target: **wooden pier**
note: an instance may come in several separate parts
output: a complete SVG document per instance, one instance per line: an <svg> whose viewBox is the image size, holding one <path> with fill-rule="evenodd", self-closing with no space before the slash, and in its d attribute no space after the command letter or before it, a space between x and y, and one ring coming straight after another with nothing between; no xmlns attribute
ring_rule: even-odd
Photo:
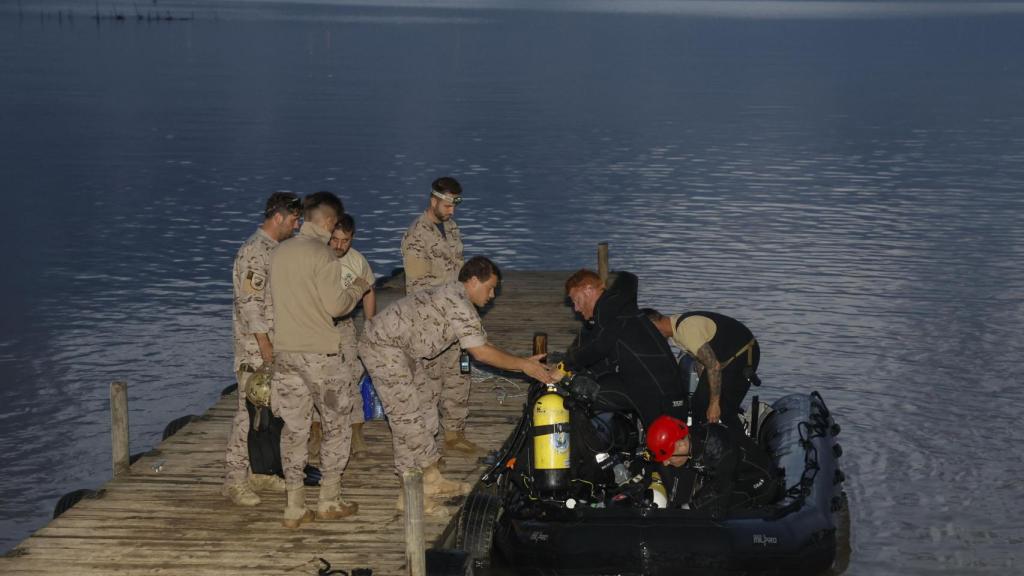
<svg viewBox="0 0 1024 576"><path fill-rule="evenodd" d="M358 515L338 522L315 522L291 531L280 526L285 494L261 494L264 503L252 508L234 506L220 494L223 479L225 446L237 400L233 393L222 398L202 416L131 465L129 472L105 484L98 499L85 499L0 558L0 575L61 574L90 575L149 574L216 575L241 574L318 574L322 557L335 569L371 568L374 575L406 575L404 519L394 508L400 485L394 471L390 430L383 421L368 422L364 428L371 455L351 461L342 479L343 496L359 504ZM562 286L568 272L506 272L500 295L483 316L490 341L517 354L530 354L534 332L546 332L551 350L565 350L579 325L566 303ZM528 384L525 377L475 371L466 437L489 449L497 449L509 435L520 413ZM425 516L424 529L427 548L444 541L457 520L460 498L450 502L451 518ZM445 476L473 483L485 467L476 460L451 454L445 456ZM377 293L380 307L403 294L400 276ZM307 505L315 507L317 488L307 488Z"/></svg>

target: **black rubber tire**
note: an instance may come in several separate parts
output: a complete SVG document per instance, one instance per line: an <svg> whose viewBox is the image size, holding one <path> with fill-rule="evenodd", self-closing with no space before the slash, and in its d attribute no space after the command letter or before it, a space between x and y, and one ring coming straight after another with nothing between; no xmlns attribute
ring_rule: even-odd
<svg viewBox="0 0 1024 576"><path fill-rule="evenodd" d="M163 432L162 441L167 439L175 434L188 424L194 421L197 417L193 415L188 415L176 419L167 424Z"/></svg>
<svg viewBox="0 0 1024 576"><path fill-rule="evenodd" d="M502 507L502 498L497 485L487 486L479 483L467 497L460 513L457 526L455 547L468 553L473 567L485 567L490 564L493 545L494 529Z"/></svg>
<svg viewBox="0 0 1024 576"><path fill-rule="evenodd" d="M54 508L53 517L55 519L71 508L84 498L91 498L96 496L97 492L89 489L79 489L68 493L60 498Z"/></svg>
<svg viewBox="0 0 1024 576"><path fill-rule="evenodd" d="M451 549L426 549L425 554L426 572L428 576L473 576L472 564L467 553L461 550Z"/></svg>

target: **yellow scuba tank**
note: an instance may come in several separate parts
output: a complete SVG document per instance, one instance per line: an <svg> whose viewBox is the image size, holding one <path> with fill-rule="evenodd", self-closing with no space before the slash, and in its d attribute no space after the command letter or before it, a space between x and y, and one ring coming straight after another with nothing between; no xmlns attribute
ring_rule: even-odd
<svg viewBox="0 0 1024 576"><path fill-rule="evenodd" d="M570 438L569 429L570 415L561 396L553 392L549 392L536 400L533 407L533 462L535 487L541 491L565 490L568 486L570 469Z"/></svg>

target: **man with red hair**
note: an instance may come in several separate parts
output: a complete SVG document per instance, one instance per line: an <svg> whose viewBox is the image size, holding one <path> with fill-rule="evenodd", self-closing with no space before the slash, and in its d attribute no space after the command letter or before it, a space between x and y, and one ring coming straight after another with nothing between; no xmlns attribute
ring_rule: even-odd
<svg viewBox="0 0 1024 576"><path fill-rule="evenodd" d="M575 372L588 371L598 384L597 409L635 411L646 425L662 412L685 418L687 411L687 395L686 384L673 354L666 341L640 312L637 303L638 277L628 272L618 272L612 285L608 288L592 270L582 269L567 278L565 290L575 309L585 321L576 340L566 353L564 364L568 370Z"/></svg>

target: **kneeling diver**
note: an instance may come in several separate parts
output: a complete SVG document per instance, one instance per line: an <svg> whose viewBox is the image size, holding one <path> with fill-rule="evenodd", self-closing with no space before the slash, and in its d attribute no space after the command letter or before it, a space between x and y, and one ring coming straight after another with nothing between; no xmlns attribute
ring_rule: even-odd
<svg viewBox="0 0 1024 576"><path fill-rule="evenodd" d="M607 287L597 274L591 270L581 269L568 278L565 284L566 294L584 322L576 339L564 355L564 367L573 373L589 372L599 386L595 399L596 408L605 412L636 411L645 426L662 413L684 418L687 414L687 385L667 341L640 311L637 304L638 278L629 272L619 271L612 285Z"/></svg>
<svg viewBox="0 0 1024 576"><path fill-rule="evenodd" d="M745 435L733 433L720 424L705 424L688 427L682 420L663 414L649 426L646 436L647 445L653 460L660 464L659 471L667 493L668 507L707 511L712 517L720 518L735 510L765 505L777 499L782 484L768 455Z"/></svg>

